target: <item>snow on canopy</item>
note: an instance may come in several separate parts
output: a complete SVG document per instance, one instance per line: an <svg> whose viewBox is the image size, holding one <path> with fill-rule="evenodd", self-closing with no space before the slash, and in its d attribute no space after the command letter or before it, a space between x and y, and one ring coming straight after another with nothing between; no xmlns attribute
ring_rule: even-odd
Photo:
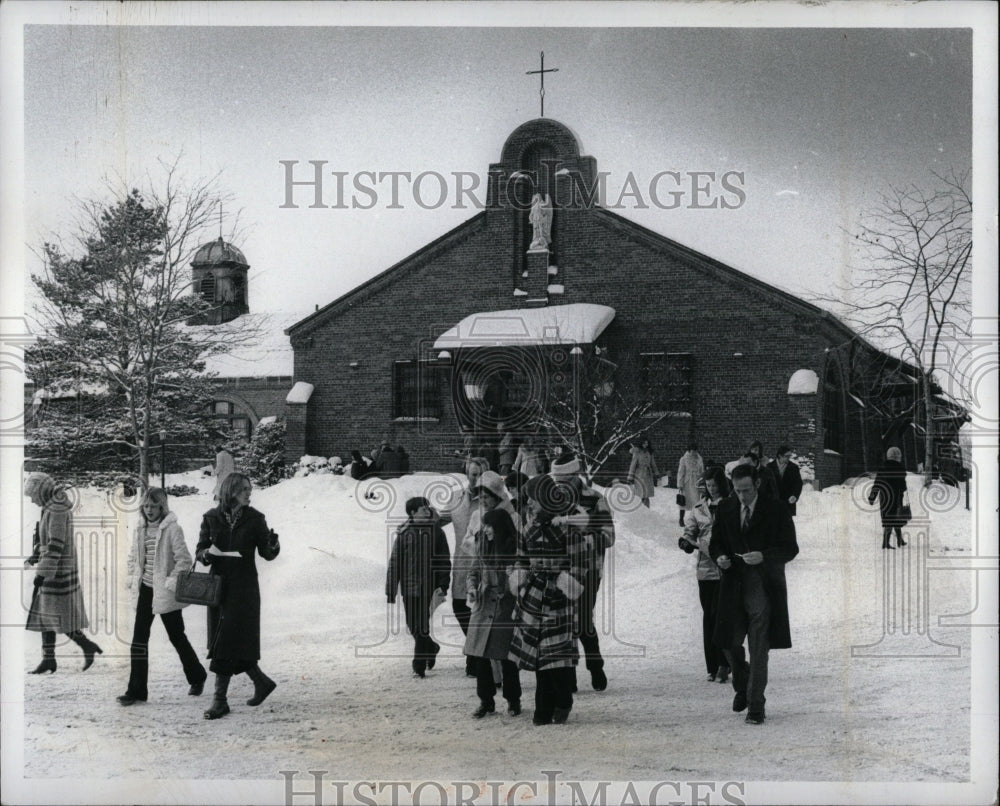
<svg viewBox="0 0 1000 806"><path fill-rule="evenodd" d="M294 385L286 397L286 402L290 404L307 404L314 390L314 385L301 381L297 381Z"/></svg>
<svg viewBox="0 0 1000 806"><path fill-rule="evenodd" d="M586 303L575 303L565 305L528 309L521 309L481 312L469 315L439 337L434 344L434 350L452 349L465 347L522 346L593 343L615 317L615 310L608 306Z"/></svg>

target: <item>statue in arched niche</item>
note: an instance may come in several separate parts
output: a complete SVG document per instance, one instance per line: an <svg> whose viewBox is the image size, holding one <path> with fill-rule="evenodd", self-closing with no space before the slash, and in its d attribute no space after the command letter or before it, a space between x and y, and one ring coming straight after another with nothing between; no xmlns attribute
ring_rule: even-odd
<svg viewBox="0 0 1000 806"><path fill-rule="evenodd" d="M551 230L553 213L550 196L536 192L533 196L529 216L529 221L533 228L532 240L529 246L529 250L543 250L547 249L551 240Z"/></svg>

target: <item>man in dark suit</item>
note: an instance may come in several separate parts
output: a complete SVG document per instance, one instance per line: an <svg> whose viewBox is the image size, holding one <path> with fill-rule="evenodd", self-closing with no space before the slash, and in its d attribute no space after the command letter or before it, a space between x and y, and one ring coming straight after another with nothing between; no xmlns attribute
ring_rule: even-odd
<svg viewBox="0 0 1000 806"><path fill-rule="evenodd" d="M709 546L709 553L722 572L719 599L719 608L714 637L730 661L734 690L733 710L739 712L749 707L746 723L762 724L765 718L765 696L769 650L791 647L784 566L798 554L794 525L785 503L759 494L760 481L756 468L744 463L732 470L733 495L719 505ZM749 660L747 664L743 644L746 638L749 650Z"/></svg>
<svg viewBox="0 0 1000 806"><path fill-rule="evenodd" d="M767 466L767 472L771 475L778 494L778 499L786 503L790 514L794 517L796 513L796 503L802 492L803 484L799 466L791 460L791 448L786 445L781 445L778 450L775 458Z"/></svg>

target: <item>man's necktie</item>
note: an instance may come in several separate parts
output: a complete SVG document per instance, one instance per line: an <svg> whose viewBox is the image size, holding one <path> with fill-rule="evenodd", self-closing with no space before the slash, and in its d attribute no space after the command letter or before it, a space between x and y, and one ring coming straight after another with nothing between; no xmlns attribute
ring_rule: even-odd
<svg viewBox="0 0 1000 806"><path fill-rule="evenodd" d="M743 505L742 527L742 531L747 531L749 523L750 517L750 510L748 505Z"/></svg>

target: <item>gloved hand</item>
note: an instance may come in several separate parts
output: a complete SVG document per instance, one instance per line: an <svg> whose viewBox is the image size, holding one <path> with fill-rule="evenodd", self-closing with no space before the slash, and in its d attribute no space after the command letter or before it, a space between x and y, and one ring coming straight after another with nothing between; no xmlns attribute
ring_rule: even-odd
<svg viewBox="0 0 1000 806"><path fill-rule="evenodd" d="M37 573L33 580L33 584L35 588L42 586L44 582L44 577Z"/></svg>
<svg viewBox="0 0 1000 806"><path fill-rule="evenodd" d="M208 549L203 549L202 551L198 552L197 557L198 561L205 565L211 565L213 561L214 555L211 554Z"/></svg>
<svg viewBox="0 0 1000 806"><path fill-rule="evenodd" d="M684 537L680 537L678 540L678 547L684 551L689 554L693 553L696 549L696 546L689 541Z"/></svg>

